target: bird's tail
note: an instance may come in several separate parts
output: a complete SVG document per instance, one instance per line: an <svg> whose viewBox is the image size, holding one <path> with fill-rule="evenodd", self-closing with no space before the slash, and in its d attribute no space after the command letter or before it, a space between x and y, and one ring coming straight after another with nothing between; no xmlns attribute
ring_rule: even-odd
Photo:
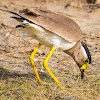
<svg viewBox="0 0 100 100"><path fill-rule="evenodd" d="M15 12L14 12L7 10L0 9L2 11L3 11L16 15L18 17L13 16L10 18L13 18L20 22L22 22L24 20L29 21L27 22L35 23L22 16Z"/></svg>
<svg viewBox="0 0 100 100"><path fill-rule="evenodd" d="M25 18L23 17L17 13L7 10L0 9L2 11L8 12L12 14L16 15L22 18Z"/></svg>

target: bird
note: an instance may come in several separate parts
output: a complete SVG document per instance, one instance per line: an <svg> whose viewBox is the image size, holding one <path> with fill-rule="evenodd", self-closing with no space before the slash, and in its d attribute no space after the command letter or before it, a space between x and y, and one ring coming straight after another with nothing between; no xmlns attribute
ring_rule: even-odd
<svg viewBox="0 0 100 100"><path fill-rule="evenodd" d="M84 71L91 62L91 55L89 50L86 44L82 44L81 40L82 42L83 35L81 30L77 23L70 18L69 18L66 16L56 13L55 13L51 11L46 8L37 8L33 11L32 11L27 8L25 9L19 10L19 13L14 12L12 11L0 9L1 11L5 11L14 15L17 15L10 17L16 19L20 24L16 26L16 29L20 30L25 33L27 33L27 35L39 41L39 43L35 49L30 56L30 60L37 78L38 82L41 83L43 83L42 82L37 71L36 67L34 63L34 56L41 45L46 45L46 46L51 48L51 50L50 52L44 61L43 64L46 69L51 76L57 84L59 86L60 86L60 82L59 81L51 71L48 66L48 62L50 58L56 49L62 50L64 52L72 57L78 66L81 73L81 77L83 80L84 76Z"/></svg>

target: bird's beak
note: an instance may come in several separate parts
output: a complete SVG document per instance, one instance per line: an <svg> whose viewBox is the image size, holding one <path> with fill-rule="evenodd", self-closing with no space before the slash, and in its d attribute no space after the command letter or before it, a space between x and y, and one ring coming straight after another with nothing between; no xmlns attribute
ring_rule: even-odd
<svg viewBox="0 0 100 100"><path fill-rule="evenodd" d="M90 63L88 63L84 64L80 69L81 73L81 79L85 78L84 77L84 71L87 67L89 64Z"/></svg>
<svg viewBox="0 0 100 100"><path fill-rule="evenodd" d="M79 70L81 71L81 79L85 78L84 77L84 69Z"/></svg>

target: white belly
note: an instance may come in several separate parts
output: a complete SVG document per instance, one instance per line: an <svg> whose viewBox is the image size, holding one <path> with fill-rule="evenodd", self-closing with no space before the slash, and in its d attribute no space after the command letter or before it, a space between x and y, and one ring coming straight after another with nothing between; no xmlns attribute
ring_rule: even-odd
<svg viewBox="0 0 100 100"><path fill-rule="evenodd" d="M51 47L54 46L59 49L63 50L67 50L73 47L76 43L77 42L69 42L63 38L54 33L47 30L41 27L34 24L28 24L31 25L24 28L19 29L25 32L23 33L27 33L28 35L29 36L30 36L38 40L40 43L41 44Z"/></svg>

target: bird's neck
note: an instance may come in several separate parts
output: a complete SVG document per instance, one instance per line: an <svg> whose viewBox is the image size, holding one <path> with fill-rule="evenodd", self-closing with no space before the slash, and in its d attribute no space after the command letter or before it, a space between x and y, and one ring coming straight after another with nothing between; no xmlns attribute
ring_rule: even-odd
<svg viewBox="0 0 100 100"><path fill-rule="evenodd" d="M85 63L83 62L85 58L84 57L81 46L82 45L80 41L78 41L74 47L68 50L64 51L64 52L68 54L74 59L77 64L78 65L80 66Z"/></svg>

